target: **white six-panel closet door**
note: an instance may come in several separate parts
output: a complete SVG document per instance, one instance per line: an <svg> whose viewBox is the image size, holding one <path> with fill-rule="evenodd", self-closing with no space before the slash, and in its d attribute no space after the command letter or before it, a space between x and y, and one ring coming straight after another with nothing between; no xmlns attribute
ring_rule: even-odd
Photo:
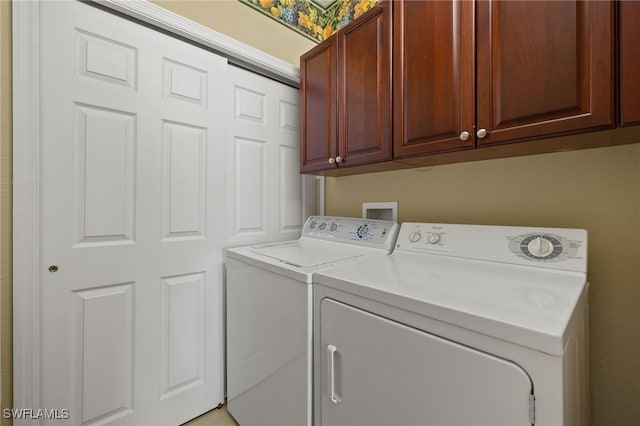
<svg viewBox="0 0 640 426"><path fill-rule="evenodd" d="M40 176L41 236L40 292L41 296L41 408L69 410L69 419L54 424L176 425L223 403L222 256L225 238L227 63L224 58L80 2L41 2L41 172Z"/></svg>

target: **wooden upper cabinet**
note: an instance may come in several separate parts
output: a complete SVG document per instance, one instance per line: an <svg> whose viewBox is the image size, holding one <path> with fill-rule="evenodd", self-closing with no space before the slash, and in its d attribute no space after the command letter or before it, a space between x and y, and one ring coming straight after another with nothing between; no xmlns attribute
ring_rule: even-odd
<svg viewBox="0 0 640 426"><path fill-rule="evenodd" d="M486 130L486 137L477 139L478 145L482 145L542 137L549 135L575 132L587 129L612 127L614 123L614 6L612 1L483 1L476 2L476 33L477 111L476 132Z"/></svg>
<svg viewBox="0 0 640 426"><path fill-rule="evenodd" d="M391 148L392 135L391 116L392 109L391 92L391 5L386 0L337 33L339 76L338 80L339 96L338 142L339 146L338 154L341 158L340 167L346 167L388 160L392 157Z"/></svg>
<svg viewBox="0 0 640 426"><path fill-rule="evenodd" d="M332 37L317 46L301 57L300 67L301 81L300 91L301 99L300 103L301 119L301 172L313 172L335 167L328 162L329 158L334 158L337 154L337 49L336 37Z"/></svg>
<svg viewBox="0 0 640 426"><path fill-rule="evenodd" d="M634 1L621 1L619 4L619 30L620 102L620 125L625 126L629 125L640 124L640 2Z"/></svg>
<svg viewBox="0 0 640 426"><path fill-rule="evenodd" d="M301 78L301 172L313 172L377 162L391 159L391 7L388 2L383 2L302 56L300 68Z"/></svg>
<svg viewBox="0 0 640 426"><path fill-rule="evenodd" d="M584 147L585 143L574 138L554 138L623 125L640 124L640 24L640 1L565 1L436 0L430 1L386 0L301 57L302 134L301 171L312 172L399 159L398 165L410 165L518 155ZM504 148L488 150L482 147L509 144ZM622 96L618 104L617 89L618 80ZM620 41L619 63L616 51L618 37ZM594 139L588 146L598 146Z"/></svg>
<svg viewBox="0 0 640 426"><path fill-rule="evenodd" d="M394 157L399 158L474 147L473 131L475 114L473 11L475 5L469 1L393 1L394 84Z"/></svg>

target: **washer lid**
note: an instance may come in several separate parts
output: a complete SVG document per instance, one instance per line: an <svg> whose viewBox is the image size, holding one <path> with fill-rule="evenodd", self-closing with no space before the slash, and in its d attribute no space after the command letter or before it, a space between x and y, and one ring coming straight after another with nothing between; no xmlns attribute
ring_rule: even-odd
<svg viewBox="0 0 640 426"><path fill-rule="evenodd" d="M338 244L325 245L321 246L307 243L303 240L297 240L288 242L252 247L250 251L257 254L272 258L287 264L303 268L308 267L314 267L349 259L360 257L364 255L363 250L346 249L338 246Z"/></svg>

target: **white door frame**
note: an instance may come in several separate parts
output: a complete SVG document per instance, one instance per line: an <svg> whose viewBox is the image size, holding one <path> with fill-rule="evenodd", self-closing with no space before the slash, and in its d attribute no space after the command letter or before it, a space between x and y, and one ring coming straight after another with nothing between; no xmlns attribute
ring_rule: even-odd
<svg viewBox="0 0 640 426"><path fill-rule="evenodd" d="M39 175L40 165L39 10L39 1L13 1L13 249L13 381L14 385L13 406L17 408L40 408L40 298L39 294L40 236L40 200ZM299 69L285 62L146 1L114 0L97 0L101 5L186 39L225 57L233 63L295 87L299 87ZM38 423L28 420L16 420L16 424Z"/></svg>

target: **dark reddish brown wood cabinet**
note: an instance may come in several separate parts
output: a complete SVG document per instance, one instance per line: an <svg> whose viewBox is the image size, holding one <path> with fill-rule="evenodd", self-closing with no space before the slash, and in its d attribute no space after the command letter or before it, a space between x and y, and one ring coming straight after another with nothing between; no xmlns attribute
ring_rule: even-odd
<svg viewBox="0 0 640 426"><path fill-rule="evenodd" d="M615 83L614 50L615 42L614 3L607 1L478 1L476 5L476 32L477 108L476 135L479 146L581 131L589 129L613 127L615 123Z"/></svg>
<svg viewBox="0 0 640 426"><path fill-rule="evenodd" d="M385 1L301 57L300 69L301 75L301 172L313 172L391 160L391 5Z"/></svg>
<svg viewBox="0 0 640 426"><path fill-rule="evenodd" d="M395 126L394 157L399 158L501 143L521 141L577 132L589 129L612 127L614 123L614 7L612 2L598 1L481 1L474 2L440 1L428 2L394 1L394 122Z"/></svg>
<svg viewBox="0 0 640 426"><path fill-rule="evenodd" d="M301 95L301 150L301 172L312 172L324 170L334 166L328 163L329 158L335 159L338 147L337 142L337 42L336 37L331 37L320 44L301 57L301 63L300 67L301 81L300 91Z"/></svg>
<svg viewBox="0 0 640 426"><path fill-rule="evenodd" d="M394 157L399 158L474 147L474 140L469 132L473 131L475 116L475 98L474 77L475 73L473 23L474 3L469 1L394 1L393 24L394 74L393 85L394 107Z"/></svg>
<svg viewBox="0 0 640 426"><path fill-rule="evenodd" d="M620 102L620 125L624 126L640 124L640 2L627 0L619 2L619 36Z"/></svg>

